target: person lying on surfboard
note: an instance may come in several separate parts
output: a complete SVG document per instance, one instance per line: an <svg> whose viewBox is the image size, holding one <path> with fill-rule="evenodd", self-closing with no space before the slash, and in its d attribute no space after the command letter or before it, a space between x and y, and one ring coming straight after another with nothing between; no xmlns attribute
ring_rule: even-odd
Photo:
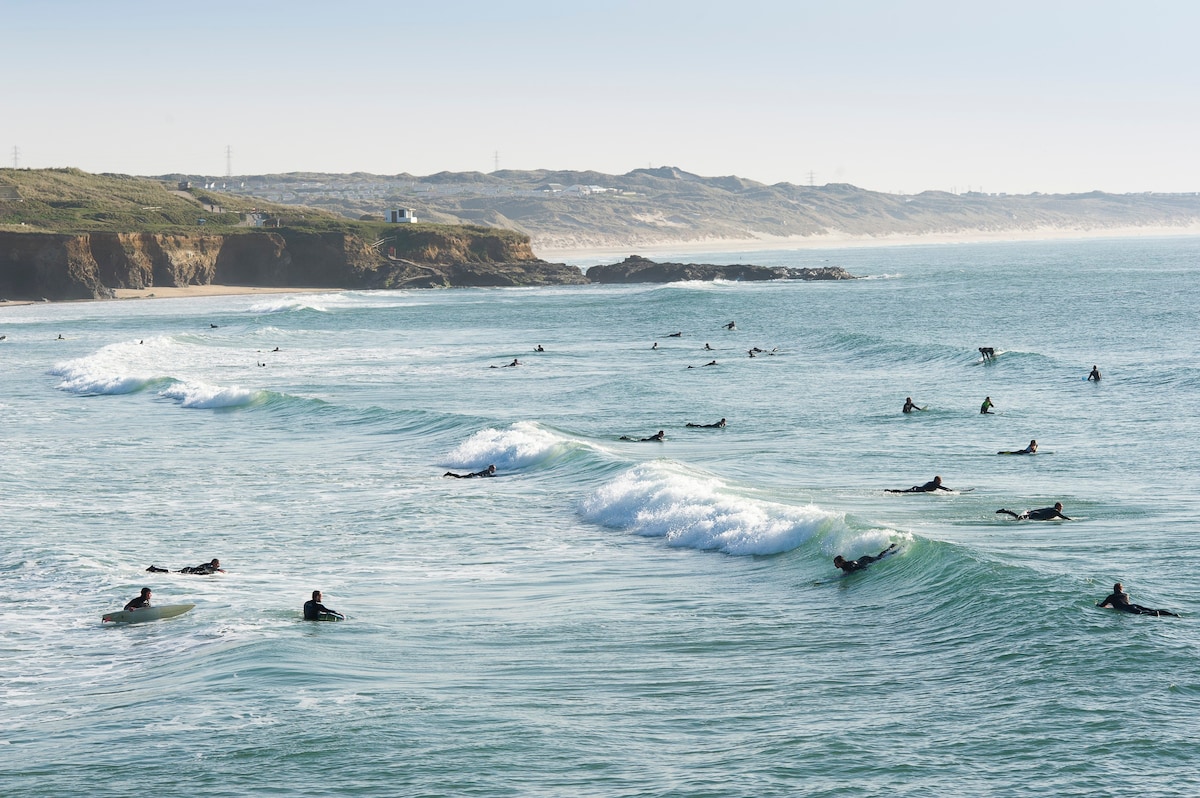
<svg viewBox="0 0 1200 798"><path fill-rule="evenodd" d="M923 411L927 408L916 406L911 397L907 397L903 407L902 412L906 414L910 413L914 410Z"/></svg>
<svg viewBox="0 0 1200 798"><path fill-rule="evenodd" d="M1000 454L1008 454L1012 455L1017 454L1035 454L1038 449L1038 445L1036 439L1030 441L1029 445L1025 448L1021 450L1009 450L998 452Z"/></svg>
<svg viewBox="0 0 1200 798"><path fill-rule="evenodd" d="M444 477L465 478L488 477L494 477L496 473L496 466L493 464L480 471L466 474L460 474L448 471L443 475Z"/></svg>
<svg viewBox="0 0 1200 798"><path fill-rule="evenodd" d="M726 418L722 418L717 422L706 424L693 423L689 422L684 426L691 428L722 428L726 427Z"/></svg>
<svg viewBox="0 0 1200 798"><path fill-rule="evenodd" d="M122 608L127 611L151 607L151 601L152 591L148 586L141 589L139 596L131 600Z"/></svg>
<svg viewBox="0 0 1200 798"><path fill-rule="evenodd" d="M1130 602L1128 594L1124 592L1122 583L1116 583L1113 588L1113 593L1097 604L1098 607L1115 609L1134 614L1144 614L1156 616L1164 616L1179 617L1175 613L1165 610L1148 608Z"/></svg>
<svg viewBox="0 0 1200 798"><path fill-rule="evenodd" d="M907 493L934 492L938 490L950 492L953 490L942 484L942 480L940 476L935 476L932 480L922 485L911 487L907 489L887 489L886 492L893 493Z"/></svg>
<svg viewBox="0 0 1200 798"><path fill-rule="evenodd" d="M343 614L326 607L321 603L322 599L322 592L315 589L312 593L312 598L304 603L303 608L304 620L315 621L320 620L322 614L327 614L336 616L339 618L344 618Z"/></svg>
<svg viewBox="0 0 1200 798"><path fill-rule="evenodd" d="M898 549L897 544L893 543L877 555L873 556L867 555L854 560L847 561L840 555L835 556L833 560L833 564L847 574L866 568L870 564L875 562Z"/></svg>
<svg viewBox="0 0 1200 798"><path fill-rule="evenodd" d="M1041 508L1026 511L1020 514L1002 508L996 511L997 514L1005 514L1010 515L1017 520L1052 520L1056 519L1073 520L1062 513L1063 506L1061 502L1056 502L1053 507Z"/></svg>
<svg viewBox="0 0 1200 798"><path fill-rule="evenodd" d="M209 562L195 566L185 567L179 570L177 573L203 575L211 575L217 573L225 573L224 569L221 568L219 559L215 558ZM155 565L152 565L145 570L152 573L168 573L168 569L159 567Z"/></svg>

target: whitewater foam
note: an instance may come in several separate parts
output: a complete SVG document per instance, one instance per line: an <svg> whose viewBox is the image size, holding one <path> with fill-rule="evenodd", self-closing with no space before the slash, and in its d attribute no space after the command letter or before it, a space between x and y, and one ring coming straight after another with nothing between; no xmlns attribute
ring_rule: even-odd
<svg viewBox="0 0 1200 798"><path fill-rule="evenodd" d="M479 468L494 463L501 470L515 470L546 463L563 454L574 442L569 439L539 427L536 423L524 421L516 423L506 430L490 428L477 432L449 453L442 466L452 468Z"/></svg>

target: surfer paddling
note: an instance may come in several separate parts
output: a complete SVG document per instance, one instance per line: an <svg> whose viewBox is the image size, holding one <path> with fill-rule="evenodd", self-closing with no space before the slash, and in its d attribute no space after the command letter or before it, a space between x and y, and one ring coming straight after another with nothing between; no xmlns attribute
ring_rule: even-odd
<svg viewBox="0 0 1200 798"><path fill-rule="evenodd" d="M1074 520L1062 514L1063 506L1061 502L1057 502L1051 507L1028 510L1021 514L1002 508L996 511L996 514L1006 514L1011 516L1017 520L1033 520L1040 521L1060 519L1067 520Z"/></svg>
<svg viewBox="0 0 1200 798"><path fill-rule="evenodd" d="M650 442L661 442L665 441L665 430L660 430L655 434L645 438L638 439L627 436L623 436L619 439L625 441Z"/></svg>
<svg viewBox="0 0 1200 798"><path fill-rule="evenodd" d="M124 607L125 611L137 610L151 607L151 601L152 591L148 586L141 589L139 596L129 601Z"/></svg>
<svg viewBox="0 0 1200 798"><path fill-rule="evenodd" d="M726 418L722 418L717 422L708 424L688 423L684 426L691 428L722 428L726 427Z"/></svg>
<svg viewBox="0 0 1200 798"><path fill-rule="evenodd" d="M840 554L834 557L833 562L834 566L840 569L847 574L864 569L871 564L898 550L897 544L893 543L888 547L877 555L866 555L855 560L845 560Z"/></svg>
<svg viewBox="0 0 1200 798"><path fill-rule="evenodd" d="M911 397L907 397L901 412L908 414L915 410L918 411L923 411L927 408L918 406L914 403Z"/></svg>
<svg viewBox="0 0 1200 798"><path fill-rule="evenodd" d="M217 573L225 573L224 569L220 567L220 560L214 557L210 562L201 564L196 566L185 567L176 572L182 574L211 575ZM145 570L152 573L168 573L168 569L159 567L155 565L152 565Z"/></svg>
<svg viewBox="0 0 1200 798"><path fill-rule="evenodd" d="M1032 454L1036 454L1038 450L1038 445L1036 439L1030 441L1029 445L1023 449L1019 450L1010 450L998 452L1000 454L1021 455Z"/></svg>
<svg viewBox="0 0 1200 798"><path fill-rule="evenodd" d="M1098 607L1118 610L1134 614L1142 614L1158 616L1180 617L1175 613L1161 609L1153 609L1134 604L1130 602L1128 593L1124 591L1122 583L1117 582L1113 588L1113 593L1097 604Z"/></svg>
<svg viewBox="0 0 1200 798"><path fill-rule="evenodd" d="M448 471L442 477L465 478L492 477L496 476L496 466L493 463L481 471L464 474L460 474Z"/></svg>
<svg viewBox="0 0 1200 798"><path fill-rule="evenodd" d="M942 484L942 478L936 475L932 480L921 485L911 487L907 489L887 489L886 492L893 493L913 493L934 492L939 490L952 492L952 490Z"/></svg>
<svg viewBox="0 0 1200 798"><path fill-rule="evenodd" d="M322 592L315 589L312 593L312 598L304 603L303 608L303 613L304 619L310 621L329 620L333 619L344 620L345 616L338 612L326 607L321 603L322 599ZM332 618L322 616L333 616Z"/></svg>
<svg viewBox="0 0 1200 798"><path fill-rule="evenodd" d="M992 409L994 406L989 396L984 398L985 399L981 406L980 410L980 414L993 414Z"/></svg>

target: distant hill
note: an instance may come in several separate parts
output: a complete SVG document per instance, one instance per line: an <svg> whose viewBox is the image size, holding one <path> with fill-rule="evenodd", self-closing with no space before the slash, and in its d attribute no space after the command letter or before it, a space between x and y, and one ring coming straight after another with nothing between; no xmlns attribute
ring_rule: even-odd
<svg viewBox="0 0 1200 798"><path fill-rule="evenodd" d="M444 172L429 176L299 173L239 177L228 182L225 191L279 203L323 209L351 219L381 215L389 208L412 208L422 221L484 225L528 233L534 248L626 247L635 252L639 246L723 239L800 236L882 237L899 235L1028 234L1054 230L1101 233L1132 228L1188 228L1200 224L1200 194L1109 194L1105 193L1006 195L930 191L915 195L884 194L845 184L802 186L786 183L768 185L733 176L705 178L670 166L612 175L589 171L498 171L490 174ZM190 178L174 174L170 180Z"/></svg>

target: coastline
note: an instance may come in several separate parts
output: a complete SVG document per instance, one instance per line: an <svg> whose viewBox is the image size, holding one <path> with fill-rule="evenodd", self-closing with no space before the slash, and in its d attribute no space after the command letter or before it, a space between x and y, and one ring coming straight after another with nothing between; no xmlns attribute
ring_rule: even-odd
<svg viewBox="0 0 1200 798"><path fill-rule="evenodd" d="M829 249L1034 241L1136 238L1145 237L1187 237L1200 236L1200 224L1182 226L1137 226L1094 229L1071 229L1048 227L1029 230L973 231L921 234L889 234L878 236L833 233L815 236L760 236L738 239L720 238L680 241L662 240L623 246L582 245L575 247L532 246L538 257L548 261L572 263L611 260L619 261L632 254L650 257L671 255Z"/></svg>
<svg viewBox="0 0 1200 798"><path fill-rule="evenodd" d="M67 300L81 302L97 302L152 299L269 294L314 293L337 293L347 289L336 288L243 286L216 284L176 287L154 287L142 289L114 289L115 300L93 299ZM0 300L0 308L37 304L43 304L35 300Z"/></svg>

